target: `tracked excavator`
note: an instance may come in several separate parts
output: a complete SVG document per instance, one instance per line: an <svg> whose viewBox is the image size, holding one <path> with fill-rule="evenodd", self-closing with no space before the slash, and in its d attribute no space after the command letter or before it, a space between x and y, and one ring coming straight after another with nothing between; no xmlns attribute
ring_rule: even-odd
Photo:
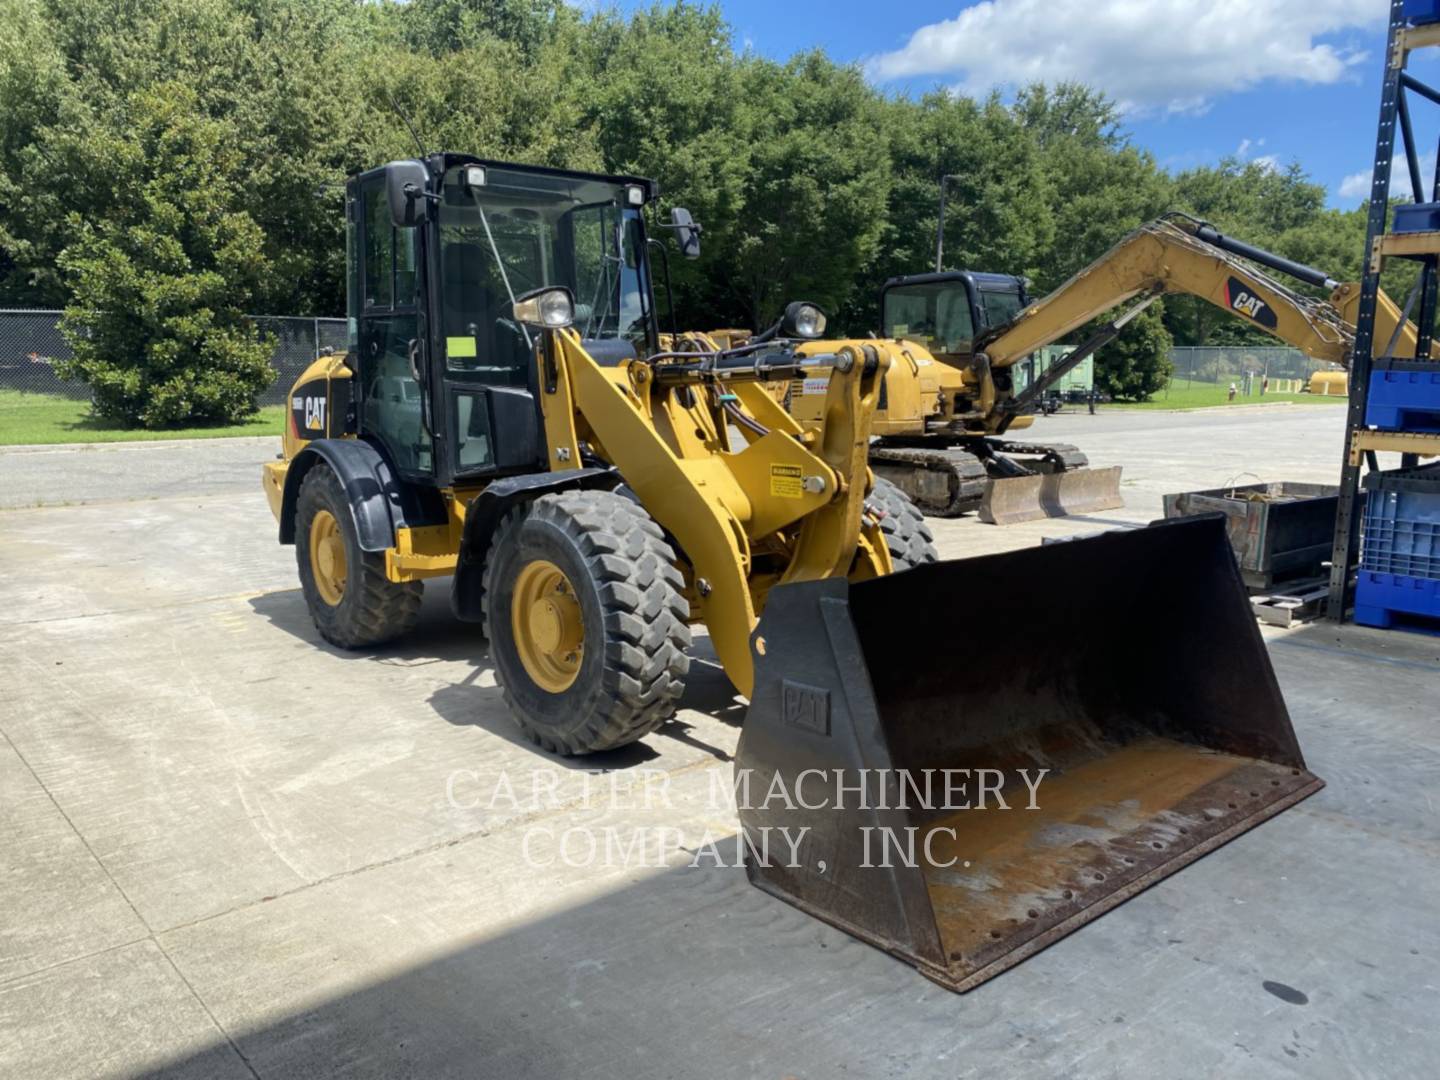
<svg viewBox="0 0 1440 1080"><path fill-rule="evenodd" d="M983 520L1004 523L1119 507L1119 468L1093 470L1075 447L1023 443L1000 438L1033 422L1027 412L1068 372L1113 339L1144 308L1165 293L1194 295L1317 359L1348 367L1361 288L1225 235L1202 221L1174 212L1137 229L1050 294L1032 303L1020 278L991 274L943 272L892 278L882 291L882 337L899 343L899 358L887 374L882 401L872 424L871 468L909 494L928 515L951 516L978 509ZM1117 307L1123 310L1020 391L1014 378L1018 363ZM1413 347L1415 332L1393 301L1382 293L1376 331L1384 341L1399 327L1403 342ZM792 414L808 424L816 414L821 384L813 379L793 382L789 399ZM1330 292L1326 299L1313 298L1278 280L1277 273Z"/></svg>
<svg viewBox="0 0 1440 1080"><path fill-rule="evenodd" d="M317 359L293 387L280 453L261 478L284 544L294 545L301 595L320 638L343 650L380 649L418 624L422 588L444 587L455 617L483 625L491 665L517 727L542 753L592 755L655 736L683 703L692 628L704 628L734 689L750 699L735 758L741 843L756 886L904 960L955 991L978 984L1321 787L1304 763L1220 522L1198 519L986 558L940 562L915 506L867 466L868 443L888 371L915 350L904 341L825 340L823 313L798 301L758 341L682 349L660 344L645 213L658 191L647 179L543 169L438 152L355 175L346 185L349 348ZM802 427L764 387L794 379L824 381L817 422ZM1157 636L1142 613L1161 588L1186 616ZM663 228L692 254L699 242L690 217L675 209ZM1066 604L1054 604L1049 581L1074 582ZM985 611L984 632L954 612Z"/></svg>

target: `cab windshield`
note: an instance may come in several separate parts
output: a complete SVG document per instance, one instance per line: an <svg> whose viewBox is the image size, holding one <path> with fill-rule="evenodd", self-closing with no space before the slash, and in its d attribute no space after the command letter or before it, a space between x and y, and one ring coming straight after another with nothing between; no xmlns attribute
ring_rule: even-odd
<svg viewBox="0 0 1440 1080"><path fill-rule="evenodd" d="M533 332L512 320L511 299L542 286L566 286L575 297L575 328L584 340L625 342L638 353L653 343L653 313L640 211L628 205L626 187L601 181L485 167L485 184L471 187L463 182L463 165L446 172L439 214L443 331L448 369L458 373L472 372L491 381L524 386L532 353Z"/></svg>
<svg viewBox="0 0 1440 1080"><path fill-rule="evenodd" d="M962 280L897 286L885 291L883 302L884 337L912 340L935 352L946 353L968 353L975 332L967 288Z"/></svg>

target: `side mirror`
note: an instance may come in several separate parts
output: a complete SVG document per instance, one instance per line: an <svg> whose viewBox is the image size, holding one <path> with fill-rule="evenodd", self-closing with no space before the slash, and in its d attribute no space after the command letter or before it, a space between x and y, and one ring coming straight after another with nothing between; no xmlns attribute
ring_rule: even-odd
<svg viewBox="0 0 1440 1080"><path fill-rule="evenodd" d="M667 225L675 230L676 238L682 254L686 259L697 259L701 254L700 240L701 226L695 222L688 209L681 207L674 207L671 213L671 220Z"/></svg>
<svg viewBox="0 0 1440 1080"><path fill-rule="evenodd" d="M423 163L414 159L389 162L385 167L386 196L393 225L398 228L414 228L423 222L428 172Z"/></svg>

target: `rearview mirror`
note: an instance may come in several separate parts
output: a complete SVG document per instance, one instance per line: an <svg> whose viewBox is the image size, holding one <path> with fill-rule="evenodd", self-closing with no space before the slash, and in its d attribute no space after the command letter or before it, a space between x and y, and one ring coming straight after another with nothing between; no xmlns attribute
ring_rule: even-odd
<svg viewBox="0 0 1440 1080"><path fill-rule="evenodd" d="M386 196L393 225L398 228L414 228L423 221L428 174L424 164L414 159L389 162L385 167Z"/></svg>
<svg viewBox="0 0 1440 1080"><path fill-rule="evenodd" d="M688 209L681 207L674 207L671 213L671 221L667 224L675 230L677 242L684 257L690 259L698 258L701 252L700 241L701 226L694 221Z"/></svg>

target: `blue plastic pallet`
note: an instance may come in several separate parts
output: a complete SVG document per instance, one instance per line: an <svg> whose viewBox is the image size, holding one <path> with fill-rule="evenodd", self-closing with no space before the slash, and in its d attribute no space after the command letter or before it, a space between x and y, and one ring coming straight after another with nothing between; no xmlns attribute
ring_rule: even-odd
<svg viewBox="0 0 1440 1080"><path fill-rule="evenodd" d="M1360 568L1367 571L1430 580L1440 580L1440 467L1428 467L1394 470L1372 474L1365 479L1366 499L1363 517L1363 543Z"/></svg>
<svg viewBox="0 0 1440 1080"><path fill-rule="evenodd" d="M1440 20L1440 0L1405 0L1403 7L1403 14L1407 21L1417 25Z"/></svg>
<svg viewBox="0 0 1440 1080"><path fill-rule="evenodd" d="M1367 425L1383 430L1440 433L1440 364L1393 361L1384 366L1379 360L1371 375L1366 417Z"/></svg>
<svg viewBox="0 0 1440 1080"><path fill-rule="evenodd" d="M1366 571L1362 569L1358 577L1355 597L1354 618L1356 623L1372 627L1413 630L1440 636L1440 581Z"/></svg>

